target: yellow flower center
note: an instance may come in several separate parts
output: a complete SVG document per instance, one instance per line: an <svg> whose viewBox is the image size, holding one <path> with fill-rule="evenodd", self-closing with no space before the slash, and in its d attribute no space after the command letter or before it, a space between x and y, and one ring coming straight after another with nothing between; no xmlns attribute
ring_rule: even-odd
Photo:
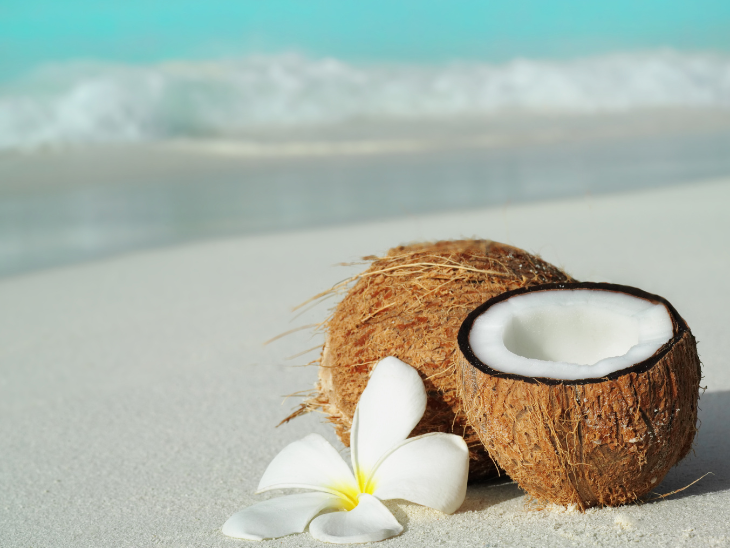
<svg viewBox="0 0 730 548"><path fill-rule="evenodd" d="M375 483L372 477L359 469L356 473L356 477L357 485L349 482L335 485L333 489L340 493L344 504L344 509L349 511L355 508L358 504L358 499L360 494L364 493L372 495L375 490Z"/></svg>

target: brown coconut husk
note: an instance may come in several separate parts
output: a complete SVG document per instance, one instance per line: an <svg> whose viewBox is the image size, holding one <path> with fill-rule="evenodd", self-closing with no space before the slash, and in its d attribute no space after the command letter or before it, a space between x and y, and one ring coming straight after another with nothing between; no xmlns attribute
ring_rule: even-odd
<svg viewBox="0 0 730 548"><path fill-rule="evenodd" d="M314 396L306 401L285 421L312 410L319 410L327 414L342 442L348 446L353 413L374 366L384 357L395 356L418 370L425 384L428 397L426 413L411 435L433 432L455 433L464 437L471 452L470 480L494 477L500 473L464 416L456 370L458 330L467 314L485 300L509 290L548 282L571 281L570 277L554 266L520 249L487 240L462 240L415 244L393 248L383 257L368 257L372 262L367 270L335 287L333 291L352 286L325 325L326 339L319 362L319 378Z"/></svg>
<svg viewBox="0 0 730 548"><path fill-rule="evenodd" d="M695 435L701 371L695 340L685 321L665 299L634 288L609 284L576 283L527 288L501 295L485 303L468 316L459 333L459 373L466 412L479 437L496 461L530 495L536 499L562 505L575 505L582 510L594 506L612 506L635 502L658 486L670 468L689 453ZM490 306L514 295L533 291L582 288L623 292L667 306L674 325L674 336L649 359L603 378L574 381L523 377L502 373L479 361L470 350L468 337L472 322Z"/></svg>

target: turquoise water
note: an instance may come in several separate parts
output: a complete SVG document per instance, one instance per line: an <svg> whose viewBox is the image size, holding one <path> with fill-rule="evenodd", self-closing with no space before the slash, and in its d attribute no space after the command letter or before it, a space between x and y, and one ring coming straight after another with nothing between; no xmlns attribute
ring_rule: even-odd
<svg viewBox="0 0 730 548"><path fill-rule="evenodd" d="M294 50L313 57L332 56L348 61L442 62L458 59L503 61L517 57L558 58L601 54L614 51L662 49L730 51L730 3L726 0L616 0L609 2L591 2L572 0L458 1L370 0L364 3L332 0L179 0L175 2L156 0L128 0L121 2L94 0L1 0L0 5L0 77L9 79L45 63L82 59L132 63L153 63L168 60L236 57L253 53L277 53Z"/></svg>
<svg viewBox="0 0 730 548"><path fill-rule="evenodd" d="M289 0L0 0L0 276L195 239L332 225L431 212L673 184L730 174L728 116L730 112L730 0L501 1ZM160 151L179 144L256 152L229 163L215 155L204 161L180 152L168 156ZM378 155L331 154L352 140L357 151L376 147ZM269 150L299 151L289 160L266 156ZM669 131L672 112L683 113L681 129ZM429 142L451 144L434 152L417 148ZM582 120L590 129L574 136L570 125Z"/></svg>
<svg viewBox="0 0 730 548"><path fill-rule="evenodd" d="M190 139L259 139L269 131L315 132L325 125L381 121L469 119L513 112L586 114L643 109L688 108L730 109L730 2L726 0L656 0L599 2L521 0L509 2L441 1L235 0L128 0L121 2L82 0L0 0L0 150L34 149L38 147Z"/></svg>

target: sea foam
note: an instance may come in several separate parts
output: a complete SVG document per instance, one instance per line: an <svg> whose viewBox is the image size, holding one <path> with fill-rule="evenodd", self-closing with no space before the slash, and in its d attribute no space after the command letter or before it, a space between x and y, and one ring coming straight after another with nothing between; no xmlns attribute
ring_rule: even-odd
<svg viewBox="0 0 730 548"><path fill-rule="evenodd" d="M460 62L438 65L395 64L379 65L354 64L331 58L314 59L294 54L248 56L238 60L163 63L154 65L124 65L104 63L70 63L42 68L19 80L0 85L0 149L26 149L50 145L107 142L138 142L177 139L225 138L272 128L305 128L365 119L396 121L490 115L506 111L576 113L614 112L642 108L686 107L730 108L730 55L662 51L609 55L564 61L518 59L502 64Z"/></svg>

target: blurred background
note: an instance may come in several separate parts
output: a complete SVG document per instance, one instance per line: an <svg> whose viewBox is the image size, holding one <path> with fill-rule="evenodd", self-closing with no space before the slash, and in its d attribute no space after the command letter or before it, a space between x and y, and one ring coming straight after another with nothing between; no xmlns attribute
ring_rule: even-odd
<svg viewBox="0 0 730 548"><path fill-rule="evenodd" d="M561 0L434 1L238 0L125 0L1 0L0 5L0 276L10 276L136 250L202 239L359 222L444 211L683 184L730 175L730 3L725 0L617 0L602 3Z"/></svg>

